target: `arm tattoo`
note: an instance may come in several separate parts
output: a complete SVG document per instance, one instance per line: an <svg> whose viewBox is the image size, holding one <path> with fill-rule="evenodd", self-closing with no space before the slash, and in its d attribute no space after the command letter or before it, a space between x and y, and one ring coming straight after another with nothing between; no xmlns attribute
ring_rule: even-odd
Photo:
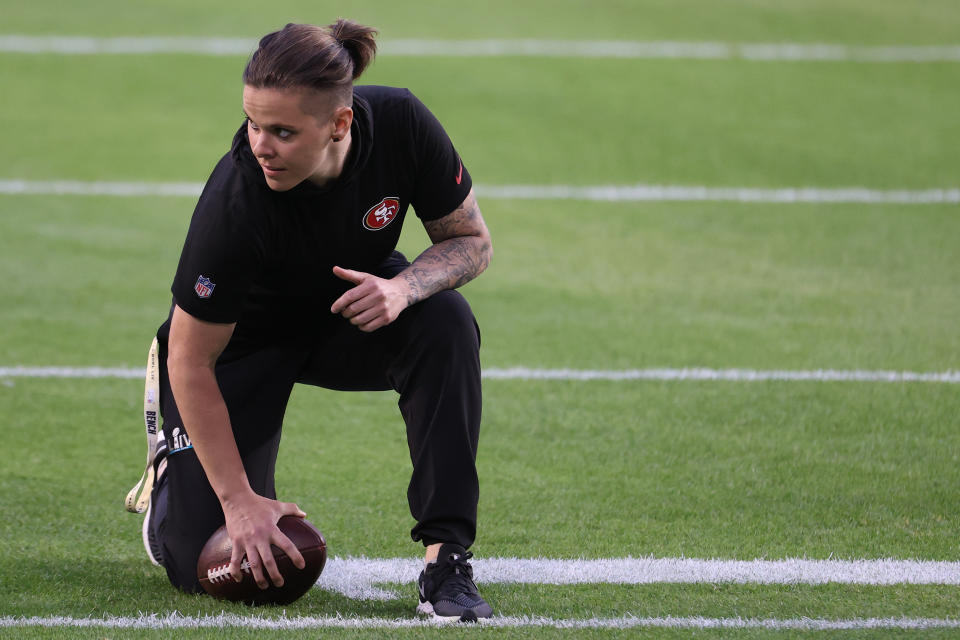
<svg viewBox="0 0 960 640"><path fill-rule="evenodd" d="M440 291L460 287L479 275L488 265L493 252L488 232L472 192L459 207L451 213L437 220L423 222L434 244L417 257L411 265L401 274L411 288L407 303L414 304Z"/></svg>

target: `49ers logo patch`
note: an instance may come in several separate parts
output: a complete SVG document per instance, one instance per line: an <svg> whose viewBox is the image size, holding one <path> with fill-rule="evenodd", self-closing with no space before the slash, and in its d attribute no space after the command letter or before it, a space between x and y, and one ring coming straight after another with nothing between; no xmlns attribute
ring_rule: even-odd
<svg viewBox="0 0 960 640"><path fill-rule="evenodd" d="M386 197L367 211L363 218L363 224L366 229L373 231L381 230L392 222L396 217L399 211L399 202L398 198Z"/></svg>

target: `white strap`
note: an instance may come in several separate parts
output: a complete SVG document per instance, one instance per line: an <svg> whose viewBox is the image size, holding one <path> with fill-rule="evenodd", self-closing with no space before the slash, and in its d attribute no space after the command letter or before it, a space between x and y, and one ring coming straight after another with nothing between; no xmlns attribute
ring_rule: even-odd
<svg viewBox="0 0 960 640"><path fill-rule="evenodd" d="M137 484L128 492L125 502L126 510L133 513L142 513L147 509L154 481L154 457L156 452L158 423L160 414L159 408L159 374L158 341L154 338L149 351L146 372L144 398L144 419L146 430L147 443L146 466L143 474Z"/></svg>

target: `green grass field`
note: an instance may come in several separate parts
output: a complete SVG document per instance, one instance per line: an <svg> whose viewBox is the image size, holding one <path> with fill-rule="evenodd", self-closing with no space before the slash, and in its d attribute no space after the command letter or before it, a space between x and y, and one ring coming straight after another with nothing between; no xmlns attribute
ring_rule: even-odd
<svg viewBox="0 0 960 640"><path fill-rule="evenodd" d="M139 367L170 302L169 288L195 198L0 194L0 567L0 638L435 637L443 635L498 637L956 637L960 632L960 389L955 382L487 379L480 453L481 499L476 558L782 560L916 560L949 562L952 579L940 584L681 581L643 583L525 584L476 578L486 597L505 626L462 629L414 628L415 580L387 585L399 597L372 601L320 586L287 608L252 608L177 593L142 551L139 517L123 512L122 499L142 469L142 382L134 379L2 375L11 367ZM483 367L616 371L664 368L945 372L960 370L960 211L957 204L653 202L480 198L496 249L491 269L464 289L483 330ZM381 56L362 81L410 87L440 117L479 185L665 185L760 188L956 189L960 184L960 64L597 58ZM890 45L958 45L960 6L951 0L862 0L502 1L480 4L362 2L350 8L330 2L0 2L0 35L256 37L289 21L328 22L341 14L378 26L383 38L679 41ZM0 180L202 183L240 123L241 56L0 54ZM333 557L414 558L405 493L410 464L395 395L296 388L288 410L278 466L280 498L298 502L325 533ZM104 620L201 620L224 612L239 617L198 629L110 627ZM852 621L850 628L825 630L779 624L716 629L695 621ZM400 248L413 256L426 245L426 235L411 216ZM934 620L929 629L858 624L870 619ZM256 616L273 623L305 619L304 629L257 628ZM317 627L337 615L356 622L359 628ZM672 617L689 621L678 628L657 625ZM545 618L582 628L535 625Z"/></svg>

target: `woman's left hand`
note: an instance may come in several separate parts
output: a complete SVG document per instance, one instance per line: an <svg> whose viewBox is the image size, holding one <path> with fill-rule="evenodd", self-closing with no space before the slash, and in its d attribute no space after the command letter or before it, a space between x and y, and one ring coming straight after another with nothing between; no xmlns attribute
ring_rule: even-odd
<svg viewBox="0 0 960 640"><path fill-rule="evenodd" d="M339 278L356 284L333 303L330 312L342 315L362 331L370 332L392 323L408 305L408 287L404 279L384 279L368 273L345 269L335 266L332 272Z"/></svg>

